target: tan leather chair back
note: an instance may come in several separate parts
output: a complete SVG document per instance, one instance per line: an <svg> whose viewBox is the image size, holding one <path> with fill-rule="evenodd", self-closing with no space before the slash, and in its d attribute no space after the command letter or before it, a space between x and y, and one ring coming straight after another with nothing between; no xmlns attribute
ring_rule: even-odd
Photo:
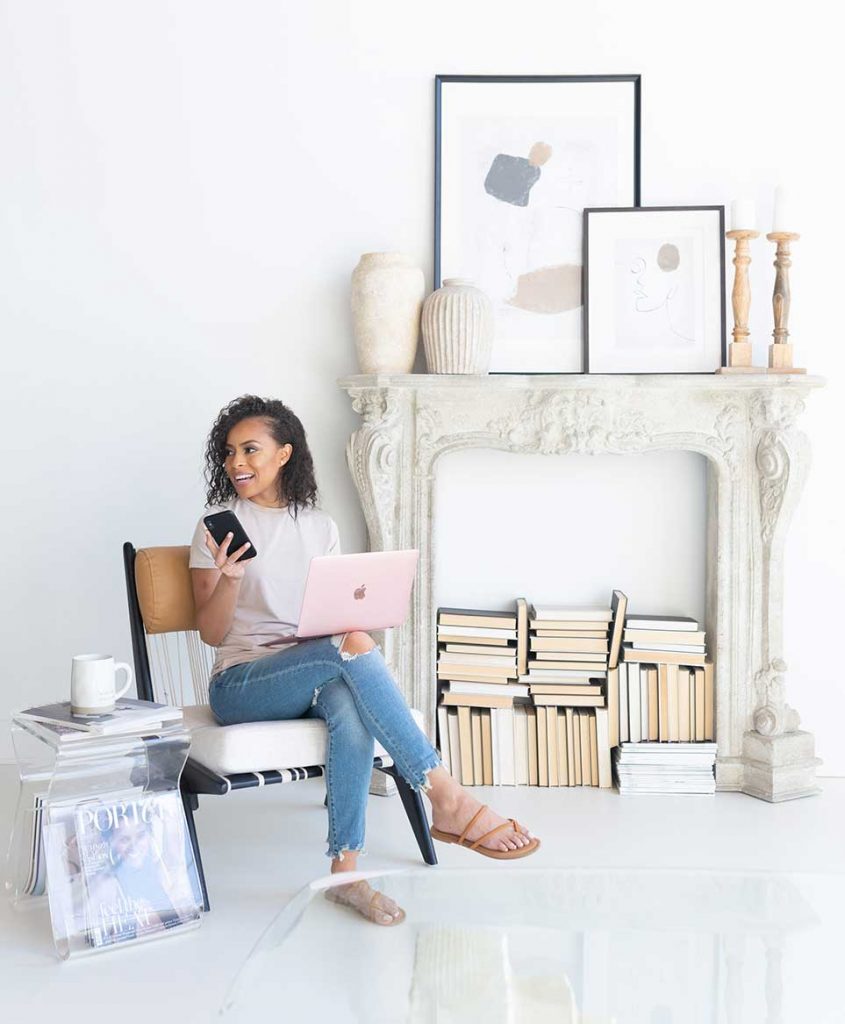
<svg viewBox="0 0 845 1024"><path fill-rule="evenodd" d="M146 633L153 634L187 631L197 629L192 587L188 563L190 546L181 546L145 548L137 550L135 562L136 589Z"/></svg>

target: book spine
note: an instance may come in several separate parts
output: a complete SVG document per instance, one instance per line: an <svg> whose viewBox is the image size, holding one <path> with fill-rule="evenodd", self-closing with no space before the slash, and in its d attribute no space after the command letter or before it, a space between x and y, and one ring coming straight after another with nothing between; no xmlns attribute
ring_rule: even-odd
<svg viewBox="0 0 845 1024"><path fill-rule="evenodd" d="M677 665L669 664L667 668L668 682L668 697L667 714L668 738L670 742L677 742L679 738L679 670Z"/></svg>
<svg viewBox="0 0 845 1024"><path fill-rule="evenodd" d="M451 760L449 743L448 722L448 707L441 705L437 710L438 732L438 742L441 759L444 768L451 774Z"/></svg>
<svg viewBox="0 0 845 1024"><path fill-rule="evenodd" d="M597 721L595 712L589 716L590 738L591 768L591 785L595 787L599 787L599 759L598 742Z"/></svg>
<svg viewBox="0 0 845 1024"><path fill-rule="evenodd" d="M460 736L461 778L462 786L474 785L474 777L472 751L472 731L470 714L471 710L468 706L458 706L458 719Z"/></svg>
<svg viewBox="0 0 845 1024"><path fill-rule="evenodd" d="M629 661L627 674L628 680L629 736L631 742L638 742L642 741L641 726L640 685L640 664Z"/></svg>
<svg viewBox="0 0 845 1024"><path fill-rule="evenodd" d="M571 788L576 785L575 754L575 713L573 709L565 708L566 730L567 768L567 778L568 784Z"/></svg>
<svg viewBox="0 0 845 1024"><path fill-rule="evenodd" d="M704 696L705 702L704 717L705 721L704 736L705 740L710 741L715 740L715 704L714 681L714 668L712 662L707 662L704 666Z"/></svg>
<svg viewBox="0 0 845 1024"><path fill-rule="evenodd" d="M590 713L585 711L579 711L580 733L581 773L583 786L587 786L591 785L591 766L592 764L590 746Z"/></svg>
<svg viewBox="0 0 845 1024"><path fill-rule="evenodd" d="M492 786L494 782L492 726L492 717L496 709L481 710L482 771L483 785Z"/></svg>
<svg viewBox="0 0 845 1024"><path fill-rule="evenodd" d="M648 677L649 725L647 737L649 741L659 741L659 706L658 683L658 667L653 665L648 667Z"/></svg>
<svg viewBox="0 0 845 1024"><path fill-rule="evenodd" d="M557 707L546 707L546 714L547 738L547 747L549 767L549 787L559 787L558 762L557 739Z"/></svg>
<svg viewBox="0 0 845 1024"><path fill-rule="evenodd" d="M693 673L694 677L695 707L695 741L700 742L705 740L705 700L704 669L700 668L696 668Z"/></svg>
<svg viewBox="0 0 845 1024"><path fill-rule="evenodd" d="M484 776L482 746L482 730L481 726L482 712L480 708L472 708L471 713L471 750L474 782L475 786L484 784Z"/></svg>
<svg viewBox="0 0 845 1024"><path fill-rule="evenodd" d="M558 772L558 786L565 787L569 785L568 774L568 761L566 731L566 720L565 709L559 709L556 716L557 732Z"/></svg>
<svg viewBox="0 0 845 1024"><path fill-rule="evenodd" d="M529 785L538 786L538 742L537 709L534 707L525 708L527 721L528 765Z"/></svg>
<svg viewBox="0 0 845 1024"><path fill-rule="evenodd" d="M547 716L547 708L538 706L537 709L537 733L538 765L538 785L542 787L549 787L548 759L547 728L546 722Z"/></svg>
<svg viewBox="0 0 845 1024"><path fill-rule="evenodd" d="M619 677L619 743L628 742L630 738L629 728L628 707L628 665L624 662L620 662L618 667Z"/></svg>
<svg viewBox="0 0 845 1024"><path fill-rule="evenodd" d="M612 776L609 731L609 712L602 709L597 709L595 715L597 734L598 773L598 788L609 789L612 785Z"/></svg>
<svg viewBox="0 0 845 1024"><path fill-rule="evenodd" d="M678 673L678 716L679 720L678 741L685 742L690 742L689 718L690 714L689 689L690 670L686 668L679 668Z"/></svg>
<svg viewBox="0 0 845 1024"><path fill-rule="evenodd" d="M616 667L608 671L607 682L607 717L609 728L609 747L616 747L619 743L619 669Z"/></svg>

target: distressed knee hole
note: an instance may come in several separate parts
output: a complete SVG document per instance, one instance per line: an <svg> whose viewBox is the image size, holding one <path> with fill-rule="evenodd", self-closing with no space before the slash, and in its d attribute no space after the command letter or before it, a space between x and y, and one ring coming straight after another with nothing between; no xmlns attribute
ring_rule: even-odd
<svg viewBox="0 0 845 1024"><path fill-rule="evenodd" d="M314 689L312 700L311 703L311 707L314 707L317 703L320 693L322 689L325 684L324 684Z"/></svg>
<svg viewBox="0 0 845 1024"><path fill-rule="evenodd" d="M376 646L371 637L365 633L350 633L344 637L339 648L339 652L343 661L350 661L373 650Z"/></svg>

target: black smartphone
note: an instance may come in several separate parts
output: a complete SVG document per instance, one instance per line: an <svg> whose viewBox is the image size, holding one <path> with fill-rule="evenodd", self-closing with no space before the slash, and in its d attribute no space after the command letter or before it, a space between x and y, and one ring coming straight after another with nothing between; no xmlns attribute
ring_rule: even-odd
<svg viewBox="0 0 845 1024"><path fill-rule="evenodd" d="M224 541L227 534L231 532L233 536L228 546L228 553L232 554L250 540L235 514L228 510L204 516L204 522L214 540L220 546ZM254 558L257 552L250 541L251 547L239 557L238 561Z"/></svg>

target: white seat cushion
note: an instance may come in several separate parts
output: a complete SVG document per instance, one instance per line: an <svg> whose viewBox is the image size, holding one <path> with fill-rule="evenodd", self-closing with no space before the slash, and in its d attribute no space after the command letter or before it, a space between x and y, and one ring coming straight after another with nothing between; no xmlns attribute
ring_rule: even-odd
<svg viewBox="0 0 845 1024"><path fill-rule="evenodd" d="M191 735L190 757L215 772L224 775L248 772L257 772L325 764L326 742L326 725L321 719L299 719L287 721L270 721L221 726L217 723L208 704L183 707L184 722ZM412 708L411 713L420 729L424 731L422 713ZM375 741L375 756L388 756L383 747Z"/></svg>

